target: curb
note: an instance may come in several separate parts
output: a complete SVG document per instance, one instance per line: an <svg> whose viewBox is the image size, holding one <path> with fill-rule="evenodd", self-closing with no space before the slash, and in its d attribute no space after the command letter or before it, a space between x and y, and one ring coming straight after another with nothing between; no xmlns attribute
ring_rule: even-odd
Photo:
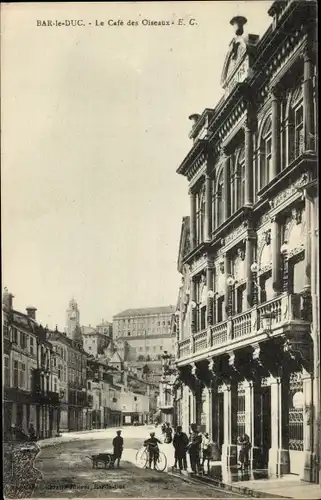
<svg viewBox="0 0 321 500"><path fill-rule="evenodd" d="M190 478L197 482L201 483L205 483L213 487L216 487L233 493L237 493L247 496L245 497L260 498L293 498L285 496L269 493L263 492L265 491L256 490L246 487L238 486L227 483L217 480L202 476L199 476L193 473L188 473L188 476L184 476L180 474L170 471L167 472L172 476L179 477L184 481L188 481L188 478Z"/></svg>

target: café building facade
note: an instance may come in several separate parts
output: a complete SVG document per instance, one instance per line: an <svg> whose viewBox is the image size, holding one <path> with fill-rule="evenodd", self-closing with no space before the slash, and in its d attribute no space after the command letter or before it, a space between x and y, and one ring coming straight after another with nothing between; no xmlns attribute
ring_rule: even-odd
<svg viewBox="0 0 321 500"><path fill-rule="evenodd" d="M265 469L270 475L298 474L304 480L317 482L319 473L319 421L320 405L318 296L319 292L317 161L317 109L316 102L315 5L311 2L273 2L270 9L271 25L262 38L244 32L247 20L239 15L230 21L236 31L228 49L221 76L224 95L215 108L207 108L200 114L192 115L191 148L177 170L189 182L190 214L183 219L177 268L182 276L176 315L178 324L176 358L179 386L179 413L184 430L193 422L209 432L219 451L223 471L233 469L237 465L238 437L247 433L252 444L251 469Z"/></svg>

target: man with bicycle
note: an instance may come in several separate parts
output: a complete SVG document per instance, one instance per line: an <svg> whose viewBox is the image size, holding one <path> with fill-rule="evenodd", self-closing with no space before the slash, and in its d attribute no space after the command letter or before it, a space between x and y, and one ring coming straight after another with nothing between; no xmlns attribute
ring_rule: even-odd
<svg viewBox="0 0 321 500"><path fill-rule="evenodd" d="M156 465L159 455L159 449L158 444L162 444L160 443L162 442L155 437L155 432L151 432L150 434L150 438L144 441L144 446L147 448L149 461L149 467L150 469L153 461L154 469L156 469Z"/></svg>

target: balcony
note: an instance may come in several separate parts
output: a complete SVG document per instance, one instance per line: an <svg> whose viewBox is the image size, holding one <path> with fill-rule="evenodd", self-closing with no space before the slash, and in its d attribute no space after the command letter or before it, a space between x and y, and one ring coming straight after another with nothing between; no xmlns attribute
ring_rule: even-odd
<svg viewBox="0 0 321 500"><path fill-rule="evenodd" d="M190 358L198 357L199 354L204 353L208 354L211 351L225 351L227 345L231 348L236 348L241 347L254 339L257 341L264 340L267 334L263 327L263 319L265 315L270 315L270 331L269 335L273 337L291 331L301 332L309 329L309 322L302 320L300 305L300 296L296 295L279 295L278 297L236 315L226 320L199 332L195 333L191 338L184 339L179 342L178 361Z"/></svg>

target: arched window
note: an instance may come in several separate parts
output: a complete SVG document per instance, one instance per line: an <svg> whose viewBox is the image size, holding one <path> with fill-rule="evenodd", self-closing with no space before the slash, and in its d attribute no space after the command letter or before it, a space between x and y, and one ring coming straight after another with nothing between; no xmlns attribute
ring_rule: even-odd
<svg viewBox="0 0 321 500"><path fill-rule="evenodd" d="M222 169L219 175L217 183L216 195L217 199L217 208L216 212L217 216L217 227L221 225L224 221L225 217L224 210L224 174L223 169Z"/></svg>
<svg viewBox="0 0 321 500"><path fill-rule="evenodd" d="M272 137L271 116L269 115L266 120L263 127L260 142L260 176L259 189L261 189L269 183L271 179L271 171L272 149Z"/></svg>
<svg viewBox="0 0 321 500"><path fill-rule="evenodd" d="M244 205L245 197L245 156L244 147L237 153L236 172L236 211Z"/></svg>
<svg viewBox="0 0 321 500"><path fill-rule="evenodd" d="M196 234L197 244L200 244L204 239L204 227L205 205L205 185L203 185L200 191L197 195L196 219Z"/></svg>
<svg viewBox="0 0 321 500"><path fill-rule="evenodd" d="M304 132L303 109L303 100L302 83L300 82L298 86L294 89L291 95L289 104L288 113L288 138L289 158L289 162L292 161L303 153L305 144L304 143Z"/></svg>

